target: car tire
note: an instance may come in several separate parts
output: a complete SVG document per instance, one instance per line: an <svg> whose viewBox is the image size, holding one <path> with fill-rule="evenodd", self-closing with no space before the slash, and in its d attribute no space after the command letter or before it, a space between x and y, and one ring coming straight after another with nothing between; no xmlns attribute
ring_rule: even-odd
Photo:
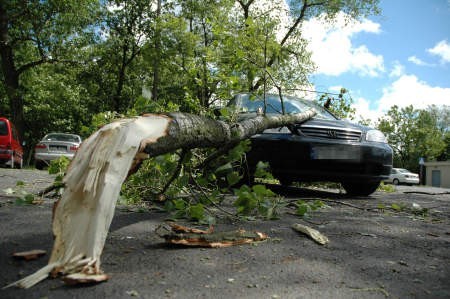
<svg viewBox="0 0 450 299"><path fill-rule="evenodd" d="M343 187L348 195L363 196L367 196L371 194L376 191L380 184L380 181L373 181L371 182L343 182L341 183Z"/></svg>
<svg viewBox="0 0 450 299"><path fill-rule="evenodd" d="M394 185L399 185L400 183L398 179L394 179L393 182Z"/></svg>
<svg viewBox="0 0 450 299"><path fill-rule="evenodd" d="M293 179L289 177L281 175L279 176L277 176L277 178L282 186L288 186L292 185L293 181Z"/></svg>
<svg viewBox="0 0 450 299"><path fill-rule="evenodd" d="M36 161L35 164L35 168L39 170L43 170L45 166L45 163L42 161Z"/></svg>

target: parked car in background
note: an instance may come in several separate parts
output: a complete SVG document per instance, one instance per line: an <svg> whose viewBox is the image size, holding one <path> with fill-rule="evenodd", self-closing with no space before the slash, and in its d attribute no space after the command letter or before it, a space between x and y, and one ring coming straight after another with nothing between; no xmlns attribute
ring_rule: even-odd
<svg viewBox="0 0 450 299"><path fill-rule="evenodd" d="M22 145L19 139L19 135L15 127L12 122L8 119L0 116L0 164L10 166L8 167L14 168L16 165L19 169L23 167L23 150Z"/></svg>
<svg viewBox="0 0 450 299"><path fill-rule="evenodd" d="M392 168L391 173L389 177L385 182L387 183L391 183L395 185L404 184L411 185L415 184L419 184L420 180L419 179L419 175L410 171L406 169L400 168Z"/></svg>
<svg viewBox="0 0 450 299"><path fill-rule="evenodd" d="M62 156L69 157L67 158L72 159L79 147L82 141L81 137L75 134L59 133L51 133L46 135L35 147L35 152L34 156L35 162L35 167L38 169L42 169L46 166L49 165L50 161L54 160Z"/></svg>
<svg viewBox="0 0 450 299"><path fill-rule="evenodd" d="M251 149L247 156L249 168L253 169L258 161L269 162L272 174L284 185L288 185L293 182L330 181L340 183L349 195L368 195L374 192L383 180L388 178L392 167L392 150L382 132L369 127L363 126L339 119L323 107L312 101L290 96L283 96L283 105L286 114L297 113L313 108L317 111L317 115L305 122L286 127L265 130L264 132L251 137ZM262 111L264 104L263 98L259 96L255 97L248 94L238 94L227 104L231 109L239 113L239 119L255 117L258 110ZM282 114L282 107L279 95L266 95L266 114Z"/></svg>

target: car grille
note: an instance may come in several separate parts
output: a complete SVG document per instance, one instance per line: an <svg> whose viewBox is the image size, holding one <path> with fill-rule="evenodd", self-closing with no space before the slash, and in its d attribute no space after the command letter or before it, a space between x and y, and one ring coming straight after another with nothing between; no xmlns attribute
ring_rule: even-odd
<svg viewBox="0 0 450 299"><path fill-rule="evenodd" d="M311 137L330 139L342 140L351 141L360 141L361 137L361 131L348 129L340 129L325 127L311 126L301 126L298 130L304 135Z"/></svg>

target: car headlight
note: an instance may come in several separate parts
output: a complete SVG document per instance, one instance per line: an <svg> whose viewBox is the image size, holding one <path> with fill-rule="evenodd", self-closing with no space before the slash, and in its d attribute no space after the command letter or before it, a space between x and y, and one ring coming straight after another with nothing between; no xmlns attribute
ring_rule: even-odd
<svg viewBox="0 0 450 299"><path fill-rule="evenodd" d="M387 143L387 140L385 136L381 131L377 130L369 130L366 134L366 141L375 142Z"/></svg>

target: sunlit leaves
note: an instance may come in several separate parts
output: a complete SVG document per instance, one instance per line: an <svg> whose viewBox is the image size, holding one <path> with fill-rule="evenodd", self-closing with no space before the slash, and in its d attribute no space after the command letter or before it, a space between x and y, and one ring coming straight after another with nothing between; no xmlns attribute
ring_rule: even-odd
<svg viewBox="0 0 450 299"><path fill-rule="evenodd" d="M448 145L446 142L446 131L439 128L437 115L427 110L416 110L412 105L401 108L395 105L388 111L386 115L379 120L378 128L387 136L389 143L393 149L394 153L394 165L397 166L407 168L413 171L417 171L419 158L423 157L429 160L433 160L442 155Z"/></svg>

